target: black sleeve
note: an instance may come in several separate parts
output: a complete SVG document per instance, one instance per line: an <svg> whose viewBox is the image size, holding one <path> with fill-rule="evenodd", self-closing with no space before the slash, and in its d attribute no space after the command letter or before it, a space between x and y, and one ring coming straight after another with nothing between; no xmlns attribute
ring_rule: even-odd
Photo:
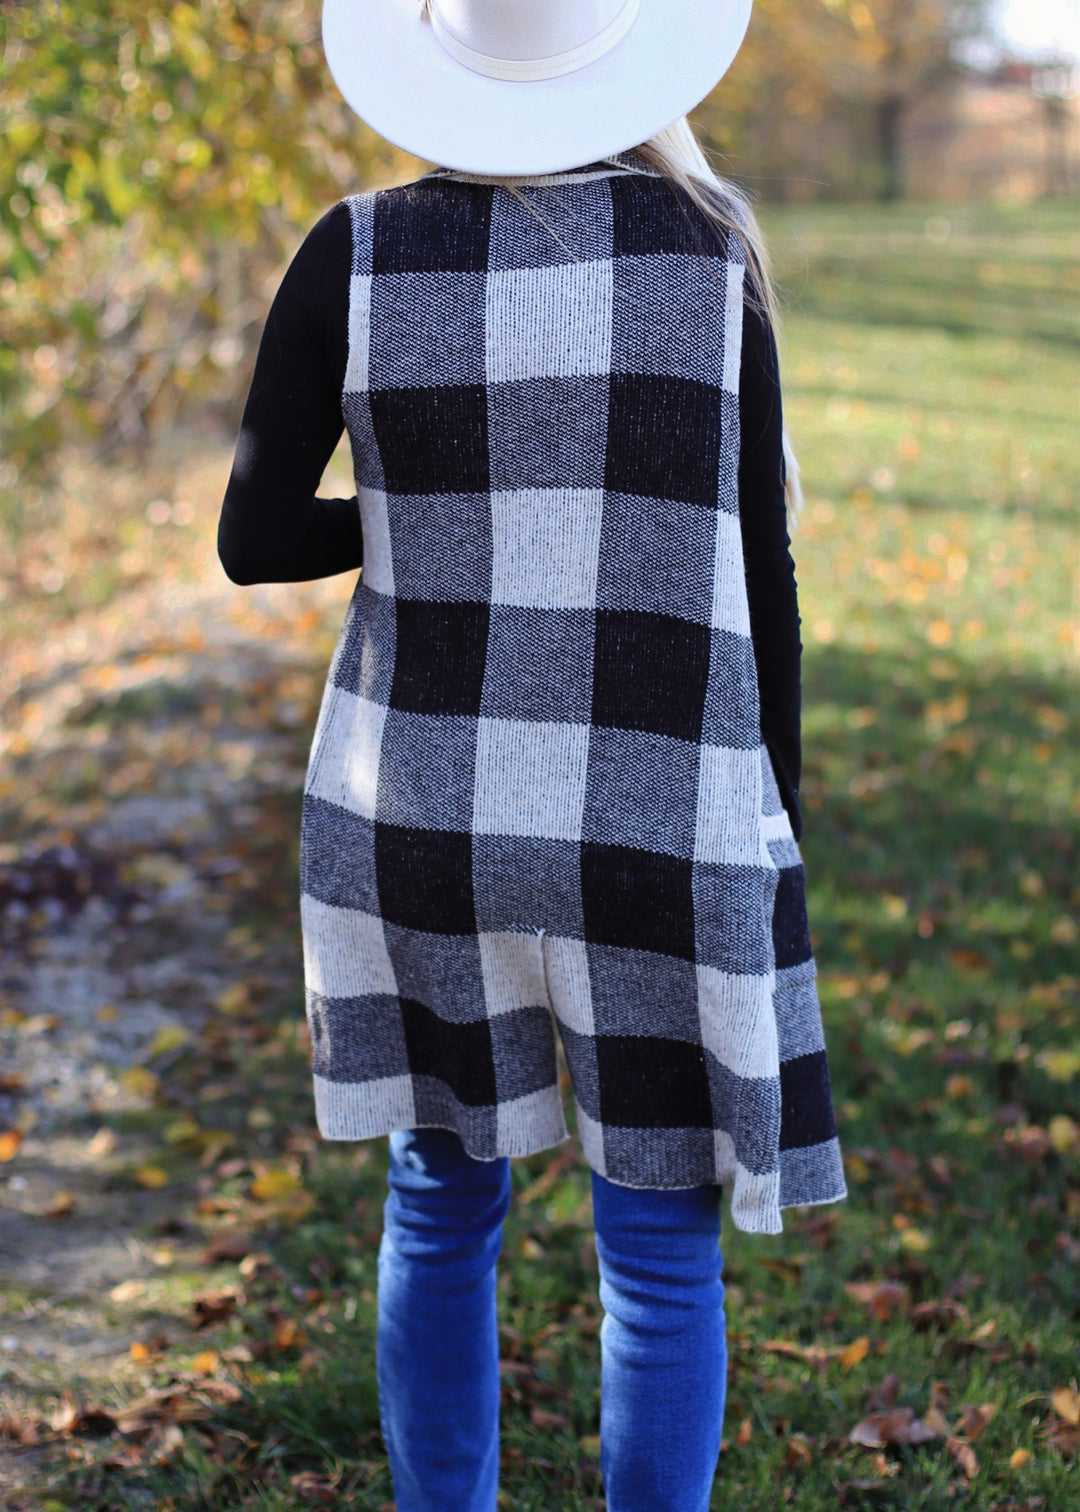
<svg viewBox="0 0 1080 1512"><path fill-rule="evenodd" d="M748 303L745 307L740 383L740 435L739 506L752 636L760 695L762 736L771 758L780 793L797 839L802 831L798 795L801 767L801 739L800 626L794 565L791 555L784 494L783 423L778 361L774 336L766 319Z"/></svg>
<svg viewBox="0 0 1080 1512"><path fill-rule="evenodd" d="M318 499L315 492L343 430L341 399L347 356L347 318L351 256L351 237L348 207L340 204L322 218L306 239L289 268L275 297L264 329L219 523L218 553L227 574L236 583L306 581L360 568L362 560L362 536L357 499Z"/></svg>

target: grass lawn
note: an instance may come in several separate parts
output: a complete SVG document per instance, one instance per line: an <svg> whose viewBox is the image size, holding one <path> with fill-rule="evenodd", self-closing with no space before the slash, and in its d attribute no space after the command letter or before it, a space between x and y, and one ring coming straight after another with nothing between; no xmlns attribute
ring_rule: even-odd
<svg viewBox="0 0 1080 1512"><path fill-rule="evenodd" d="M766 216L787 298L784 353L787 417L801 460L808 505L796 536L804 648L804 862L850 1201L789 1214L781 1237L722 1236L731 1354L725 1446L711 1506L749 1512L846 1507L1064 1512L1080 1503L1080 931L1076 453L1078 346L1074 207L1005 211L903 206L805 209ZM160 1366L233 1383L160 1457L118 1454L114 1435L71 1466L45 1461L39 1507L286 1512L316 1504L379 1510L392 1498L378 1431L372 1325L383 1159L380 1146L322 1146L314 1139L297 982L278 1031L234 1037L244 1080L263 1089L257 1126L225 1107L213 1119L236 1124L230 1163L175 1177L194 1223L252 1202L244 1140L269 1160L258 1253L242 1261L242 1303ZM518 1512L579 1512L597 1508L598 1312L586 1171L566 1150L517 1164L500 1286L505 1366L503 1505ZM189 1107L206 1073L195 1051L174 1062L169 1085L177 1105ZM237 1282L235 1256L168 1279L182 1290ZM269 860L292 867L291 839L281 838ZM258 933L276 920L255 915L237 926ZM105 1406L115 1414L126 1393L119 1383Z"/></svg>

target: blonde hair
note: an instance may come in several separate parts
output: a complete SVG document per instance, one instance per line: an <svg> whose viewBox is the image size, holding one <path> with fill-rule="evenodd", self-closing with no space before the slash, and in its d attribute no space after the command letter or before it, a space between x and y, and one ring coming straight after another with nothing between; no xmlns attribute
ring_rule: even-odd
<svg viewBox="0 0 1080 1512"><path fill-rule="evenodd" d="M764 317L774 334L778 334L779 324L777 306L770 273L768 249L748 198L737 186L715 173L685 116L654 135L635 149L636 156L677 185L721 233L738 237L746 255L748 297L756 310ZM799 467L785 427L783 434L783 455L785 478L785 498L789 528L796 523L803 501L799 478Z"/></svg>

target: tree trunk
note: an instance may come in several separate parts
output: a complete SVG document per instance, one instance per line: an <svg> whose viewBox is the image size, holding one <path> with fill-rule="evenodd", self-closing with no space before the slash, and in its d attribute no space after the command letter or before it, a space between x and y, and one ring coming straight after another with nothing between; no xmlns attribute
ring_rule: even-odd
<svg viewBox="0 0 1080 1512"><path fill-rule="evenodd" d="M879 101L877 111L879 176L878 197L881 201L890 202L901 200L904 196L904 186L901 143L901 127L904 110L904 100L898 95L888 95Z"/></svg>

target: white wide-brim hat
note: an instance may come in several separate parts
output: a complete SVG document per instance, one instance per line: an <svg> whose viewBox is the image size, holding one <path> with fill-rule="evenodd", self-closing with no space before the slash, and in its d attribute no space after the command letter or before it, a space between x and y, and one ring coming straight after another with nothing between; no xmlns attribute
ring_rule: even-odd
<svg viewBox="0 0 1080 1512"><path fill-rule="evenodd" d="M390 142L424 159L473 175L519 176L554 173L624 152L681 117L709 93L735 57L749 22L752 0L323 0L323 43L331 72L349 106Z"/></svg>

